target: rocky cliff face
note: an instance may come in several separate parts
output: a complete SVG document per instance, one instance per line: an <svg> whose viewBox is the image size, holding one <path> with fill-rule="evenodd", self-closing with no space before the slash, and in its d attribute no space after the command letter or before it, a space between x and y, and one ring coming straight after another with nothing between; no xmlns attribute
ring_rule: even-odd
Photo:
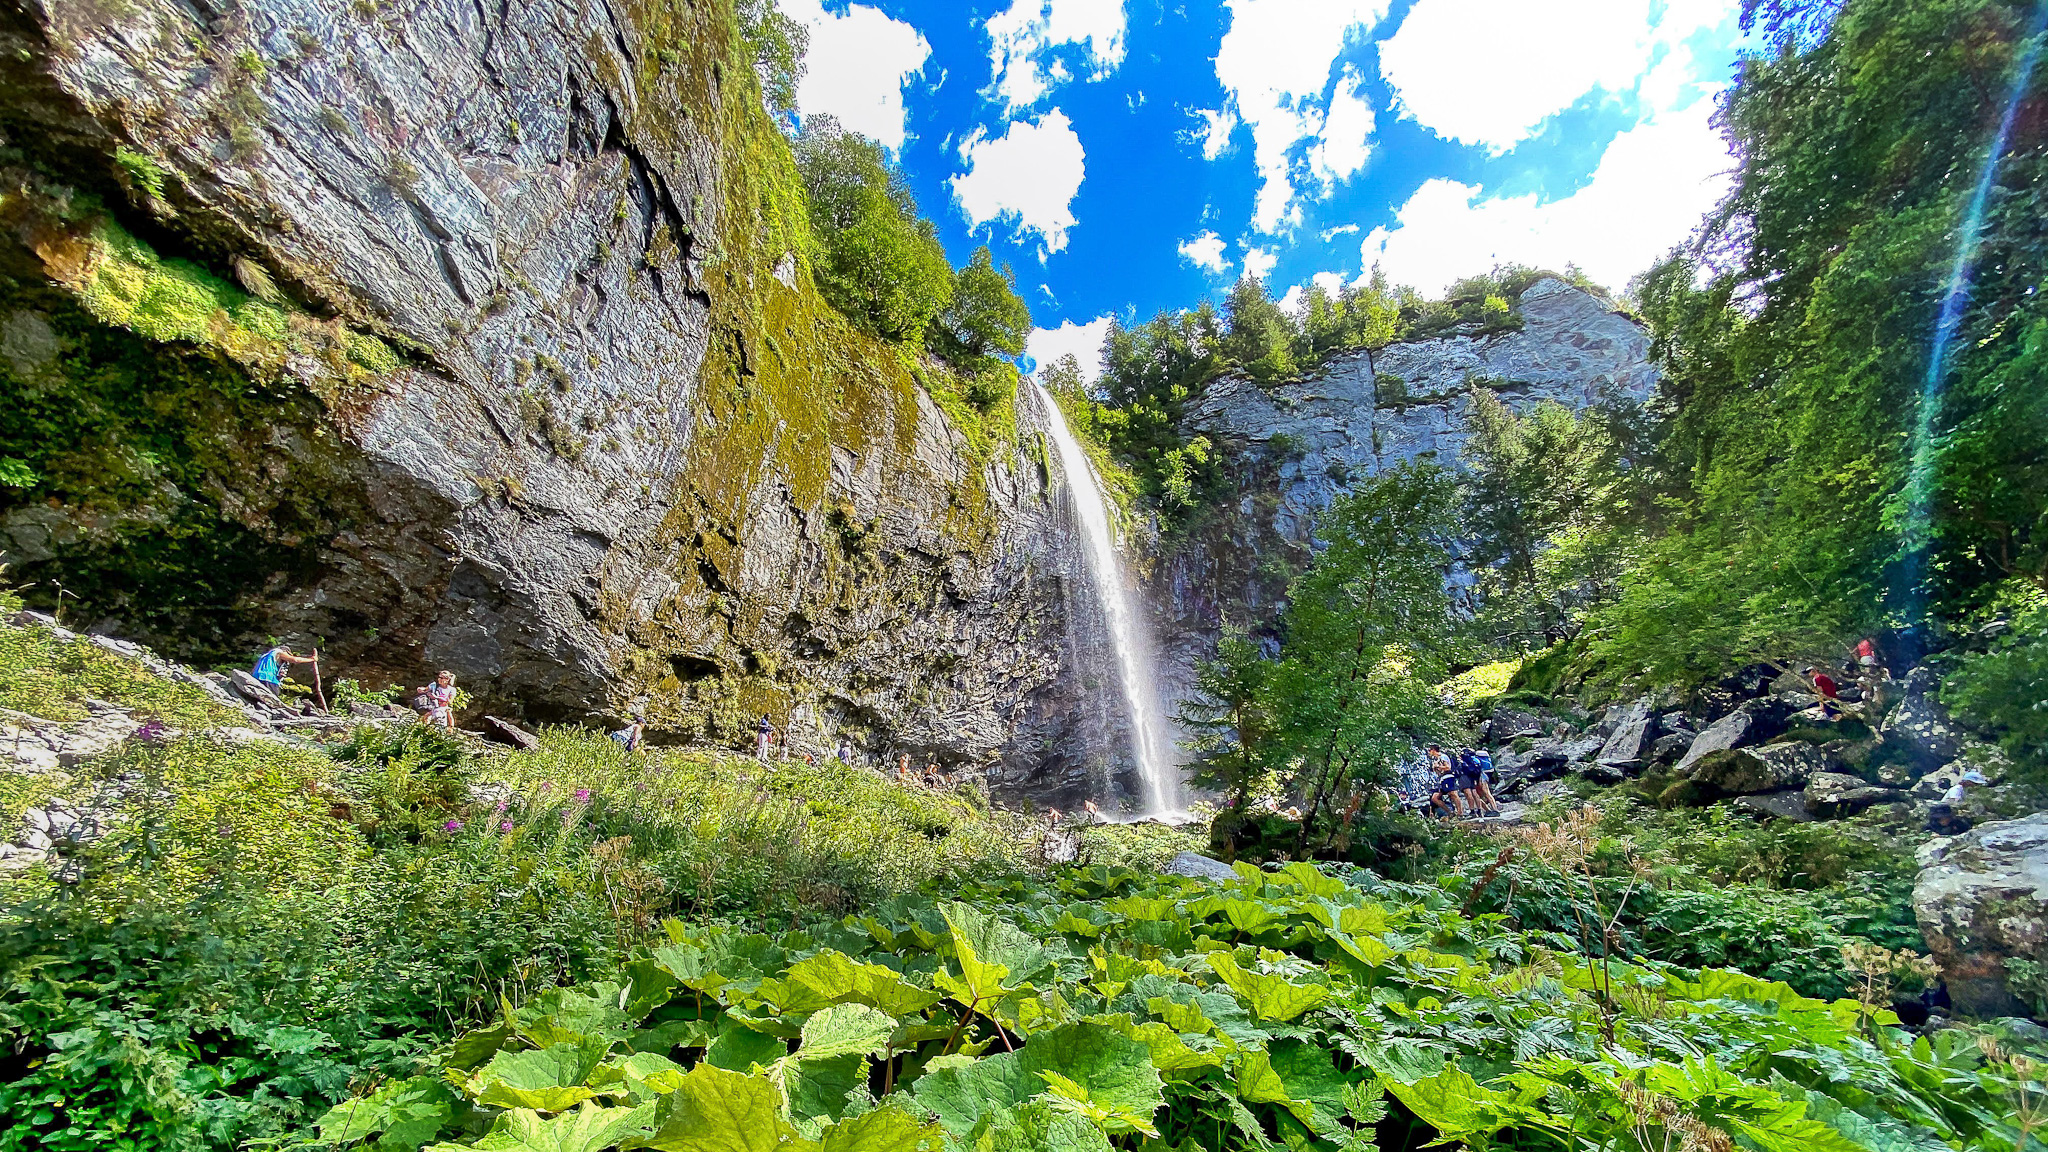
<svg viewBox="0 0 2048 1152"><path fill-rule="evenodd" d="M767 711L810 748L848 736L862 752L995 765L999 780L1073 791L1099 753L1101 721L1085 719L1090 671L1068 629L1079 572L1050 479L1015 428L1044 414L967 412L922 385L939 371L853 333L810 289L789 162L769 124L723 3L520 0L490 8L450 1L278 0L49 4L29 0L0 14L2 164L0 382L21 405L68 390L137 414L92 425L107 442L0 513L0 546L15 575L96 588L106 624L175 650L229 651L270 634L324 640L328 667L375 682L451 667L482 700L545 721L644 709L659 737L737 740ZM123 579L168 592L125 595Z"/></svg>
<svg viewBox="0 0 2048 1152"><path fill-rule="evenodd" d="M1362 351L1335 358L1314 378L1266 389L1239 375L1214 380L1186 412L1183 431L1206 435L1235 462L1246 482L1238 503L1159 556L1149 583L1159 631L1170 651L1165 674L1172 689L1185 688L1194 661L1211 651L1225 610L1240 624L1270 617L1290 576L1308 557L1315 517L1354 481L1405 461L1430 460L1455 468L1467 437L1471 387L1487 387L1520 412L1548 399L1579 411L1603 404L1644 404L1659 378L1648 360L1650 337L1644 328L1599 298L1553 278L1528 287L1519 300L1522 329L1481 337L1462 336L1396 344L1375 353Z"/></svg>

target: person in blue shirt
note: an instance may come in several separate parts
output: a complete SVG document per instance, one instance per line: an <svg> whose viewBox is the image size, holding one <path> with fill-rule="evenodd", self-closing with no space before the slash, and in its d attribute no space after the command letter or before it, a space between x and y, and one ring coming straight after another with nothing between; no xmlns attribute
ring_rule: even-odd
<svg viewBox="0 0 2048 1152"><path fill-rule="evenodd" d="M301 657L296 655L286 646L280 645L271 648L259 656L252 669L252 677L276 689L282 685L286 672L285 665L311 663L317 659L317 648L312 656Z"/></svg>

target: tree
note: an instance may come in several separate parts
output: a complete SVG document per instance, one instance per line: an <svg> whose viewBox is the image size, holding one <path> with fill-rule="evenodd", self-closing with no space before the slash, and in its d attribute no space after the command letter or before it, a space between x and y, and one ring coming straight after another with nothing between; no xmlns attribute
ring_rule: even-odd
<svg viewBox="0 0 2048 1152"><path fill-rule="evenodd" d="M743 44L752 56L764 103L777 116L791 115L796 107L796 88L804 73L804 59L809 43L809 29L779 11L773 0L738 0L735 7L736 25Z"/></svg>
<svg viewBox="0 0 2048 1152"><path fill-rule="evenodd" d="M932 351L963 372L977 372L988 367L995 353L1014 356L1022 352L1032 323L1027 305L1016 293L1014 272L1006 265L998 271L988 248L982 245L954 276L952 297L929 330Z"/></svg>
<svg viewBox="0 0 2048 1152"><path fill-rule="evenodd" d="M1193 754L1190 781L1199 787L1228 793L1232 809L1241 811L1272 774L1267 737L1271 722L1266 697L1268 678L1274 664L1263 657L1259 645L1243 628L1225 625L1214 657L1196 663L1194 692L1182 702L1175 719L1189 736L1186 745Z"/></svg>
<svg viewBox="0 0 2048 1152"><path fill-rule="evenodd" d="M1227 332L1220 344L1222 353L1261 385L1288 379L1295 374L1293 348L1295 333L1293 322L1267 294L1264 284L1258 277L1247 275L1239 280L1226 299Z"/></svg>
<svg viewBox="0 0 2048 1152"><path fill-rule="evenodd" d="M830 116L807 117L794 145L817 249L813 254L813 274L825 299L858 325L888 339L911 343L921 342L932 319L952 301L954 276L931 223L921 218L906 181L879 144L844 129Z"/></svg>
<svg viewBox="0 0 2048 1152"><path fill-rule="evenodd" d="M1522 416L1512 411L1491 390L1475 383L1469 392L1469 438L1464 455L1471 468L1464 485L1463 520L1471 539L1466 562L1478 577L1482 605L1478 624L1488 640L1517 651L1543 647L1576 634L1587 607L1613 594L1619 531L1611 519L1610 492L1615 484L1610 438L1597 418L1546 400Z"/></svg>
<svg viewBox="0 0 2048 1152"><path fill-rule="evenodd" d="M1335 500L1316 527L1323 550L1290 589L1281 660L1269 673L1266 687L1272 738L1288 750L1291 789L1305 798L1302 848L1317 825L1328 826L1333 804L1345 793L1392 781L1394 769L1420 739L1437 738L1448 726L1446 705L1429 687L1442 679L1456 620L1446 586L1458 524L1458 484L1435 465L1406 463L1382 473Z"/></svg>

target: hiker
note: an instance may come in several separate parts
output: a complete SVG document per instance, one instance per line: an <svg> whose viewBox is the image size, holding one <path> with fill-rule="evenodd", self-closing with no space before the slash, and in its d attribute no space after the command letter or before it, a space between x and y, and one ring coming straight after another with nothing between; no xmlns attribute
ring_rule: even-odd
<svg viewBox="0 0 2048 1152"><path fill-rule="evenodd" d="M313 655L304 657L296 656L287 646L279 645L271 648L259 656L252 668L252 676L265 684L275 692L280 690L286 674L284 663L303 664L317 662L317 647L313 651Z"/></svg>
<svg viewBox="0 0 2048 1152"><path fill-rule="evenodd" d="M1801 673L1808 681L1819 698L1825 714L1832 717L1840 713L1842 706L1837 682L1826 674L1812 666L1806 666Z"/></svg>
<svg viewBox="0 0 2048 1152"><path fill-rule="evenodd" d="M1461 786L1472 799L1483 815L1500 815L1500 809L1493 795L1483 770L1473 749L1461 749L1458 758L1458 763Z"/></svg>
<svg viewBox="0 0 2048 1152"><path fill-rule="evenodd" d="M769 751L777 730L767 713L760 717L757 727L757 756L764 764L769 762Z"/></svg>
<svg viewBox="0 0 2048 1152"><path fill-rule="evenodd" d="M1972 820L1956 811L1955 805L1963 803L1968 787L1988 785L1989 781L1978 769L1971 767L1956 776L1942 796L1941 801L1931 806L1926 826L1927 830L1941 836L1955 836L1968 832L1973 826Z"/></svg>
<svg viewBox="0 0 2048 1152"><path fill-rule="evenodd" d="M422 722L431 726L439 726L452 733L455 727L453 709L457 695L455 676L451 671L442 670L437 672L434 683L415 690L424 698L426 707L422 714Z"/></svg>
<svg viewBox="0 0 2048 1152"><path fill-rule="evenodd" d="M928 762L924 772L924 783L927 788L937 789L939 785L940 771L937 762L935 758Z"/></svg>
<svg viewBox="0 0 2048 1152"><path fill-rule="evenodd" d="M1447 819L1456 818L1462 814L1461 802L1457 787L1456 774L1446 771L1438 776L1433 790L1430 794L1431 813Z"/></svg>
<svg viewBox="0 0 2048 1152"><path fill-rule="evenodd" d="M910 758L906 752L899 756L896 775L898 783L908 783L910 770Z"/></svg>
<svg viewBox="0 0 2048 1152"><path fill-rule="evenodd" d="M610 738L626 752L633 753L641 751L644 732L644 718L638 714L631 716L628 726L623 729L610 734Z"/></svg>
<svg viewBox="0 0 2048 1152"><path fill-rule="evenodd" d="M836 752L837 759L842 763L850 766L852 762L852 753L850 743L843 735L838 742Z"/></svg>
<svg viewBox="0 0 2048 1152"><path fill-rule="evenodd" d="M1877 650L1872 638L1866 636L1858 641L1854 650L1856 663L1864 669L1875 670L1879 667L1879 660Z"/></svg>

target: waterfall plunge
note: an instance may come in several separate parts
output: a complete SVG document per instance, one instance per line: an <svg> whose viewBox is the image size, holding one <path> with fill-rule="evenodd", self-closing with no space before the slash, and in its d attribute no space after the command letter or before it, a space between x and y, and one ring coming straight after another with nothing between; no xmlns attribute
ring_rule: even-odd
<svg viewBox="0 0 2048 1152"><path fill-rule="evenodd" d="M1070 494L1074 512L1081 527L1086 561L1095 593L1108 624L1130 721L1133 748L1144 789L1144 815L1161 816L1176 811L1180 802L1178 782L1169 749L1163 740L1163 726L1148 657L1151 645L1125 582L1112 533L1107 502L1089 461L1052 396L1034 380L1033 386L1049 415L1048 426Z"/></svg>

